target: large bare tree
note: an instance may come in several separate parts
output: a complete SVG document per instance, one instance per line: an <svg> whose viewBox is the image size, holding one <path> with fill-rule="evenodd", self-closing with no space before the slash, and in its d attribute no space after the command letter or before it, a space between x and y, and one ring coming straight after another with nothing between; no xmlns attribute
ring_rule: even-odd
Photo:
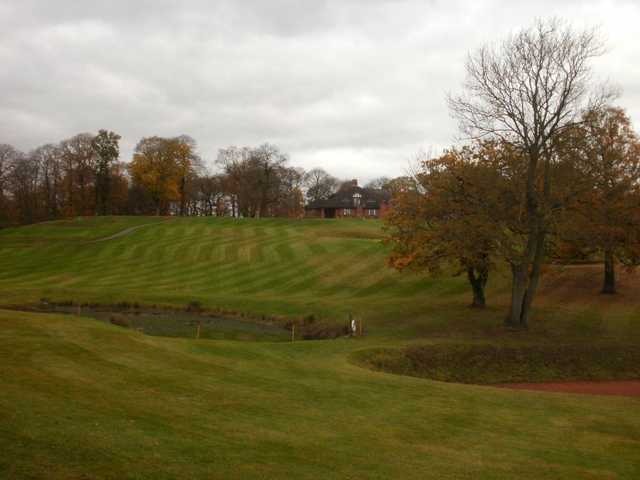
<svg viewBox="0 0 640 480"><path fill-rule="evenodd" d="M498 138L511 144L521 150L526 160L526 185L522 195L522 212L526 217L526 230L514 233L522 237L522 246L519 254L510 259L513 280L511 306L506 322L512 327L526 327L531 307L539 281L546 241L555 208L550 204L551 192L551 168L554 161L554 140L563 130L578 121L585 108L594 108L606 100L607 94L592 88L590 61L604 51L596 31L592 30L577 31L560 20L537 20L533 26L512 35L497 45L485 46L469 55L466 66L466 78L463 95L449 97L449 105L453 116L459 120L462 131L472 138Z"/></svg>

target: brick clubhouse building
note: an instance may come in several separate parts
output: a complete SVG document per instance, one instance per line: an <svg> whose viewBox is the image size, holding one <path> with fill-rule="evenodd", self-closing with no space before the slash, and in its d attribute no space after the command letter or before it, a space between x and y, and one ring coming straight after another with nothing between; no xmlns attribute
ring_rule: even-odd
<svg viewBox="0 0 640 480"><path fill-rule="evenodd" d="M330 196L328 199L312 202L305 207L305 216L313 218L380 218L384 216L389 207L390 194L382 190L358 187L358 180L354 180L342 186L338 192Z"/></svg>

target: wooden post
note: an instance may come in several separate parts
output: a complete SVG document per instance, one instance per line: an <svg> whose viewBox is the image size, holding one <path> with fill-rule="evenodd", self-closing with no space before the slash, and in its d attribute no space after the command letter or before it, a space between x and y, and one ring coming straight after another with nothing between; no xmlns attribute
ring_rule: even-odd
<svg viewBox="0 0 640 480"><path fill-rule="evenodd" d="M295 340L295 324L292 324L292 328L291 333L292 331L291 341L294 342Z"/></svg>
<svg viewBox="0 0 640 480"><path fill-rule="evenodd" d="M201 321L199 321L197 325L196 338L197 339L201 338L200 337Z"/></svg>

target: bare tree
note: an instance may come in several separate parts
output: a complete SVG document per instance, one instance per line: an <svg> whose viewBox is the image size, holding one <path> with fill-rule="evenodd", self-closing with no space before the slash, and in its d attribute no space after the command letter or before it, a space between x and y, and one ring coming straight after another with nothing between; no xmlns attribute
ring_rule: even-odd
<svg viewBox="0 0 640 480"><path fill-rule="evenodd" d="M311 202L326 199L338 190L339 183L338 179L330 175L324 170L320 168L315 168L304 174L303 182L306 189L306 196L308 201Z"/></svg>
<svg viewBox="0 0 640 480"><path fill-rule="evenodd" d="M510 143L522 151L526 159L526 185L522 201L527 228L525 232L516 232L522 236L522 249L510 259L513 280L511 306L506 323L514 327L526 327L530 310L539 281L541 266L545 253L545 245L553 211L549 203L551 188L551 165L554 160L554 138L564 129L579 121L580 115L587 107L594 108L608 100L604 93L592 95L590 61L604 52L595 30L576 31L557 19L537 21L531 28L525 29L509 37L497 46L486 46L469 55L466 66L467 75L463 95L449 98L449 105L453 116L459 120L462 131L473 138L497 138Z"/></svg>
<svg viewBox="0 0 640 480"><path fill-rule="evenodd" d="M383 176L372 179L365 185L365 188L375 189L382 190L388 190L388 187L392 179L386 176Z"/></svg>
<svg viewBox="0 0 640 480"><path fill-rule="evenodd" d="M41 173L40 157L32 154L27 155L23 154L17 156L14 161L12 167L9 177L10 188L9 189L18 212L20 222L26 224L33 223L39 219L40 201L39 203L38 189Z"/></svg>
<svg viewBox="0 0 640 480"><path fill-rule="evenodd" d="M62 154L61 150L58 146L51 144L46 144L35 149L30 155L36 158L41 168L41 187L44 206L45 218L50 220L58 217L63 198L62 185L63 185L62 164Z"/></svg>
<svg viewBox="0 0 640 480"><path fill-rule="evenodd" d="M225 175L225 189L230 197L231 216L236 217L241 215L248 216L247 198L250 195L245 180L249 157L252 150L248 147L241 147L231 146L219 150L216 162L223 170Z"/></svg>
<svg viewBox="0 0 640 480"><path fill-rule="evenodd" d="M5 222L9 221L9 200L7 196L10 184L11 176L13 170L16 163L23 155L22 153L17 150L12 146L8 144L0 144L0 225Z"/></svg>
<svg viewBox="0 0 640 480"><path fill-rule="evenodd" d="M195 196L199 204L201 214L207 216L223 216L226 212L224 199L225 195L225 179L223 175L204 175L198 177L194 183L196 194Z"/></svg>
<svg viewBox="0 0 640 480"><path fill-rule="evenodd" d="M69 216L78 215L89 215L94 211L95 197L90 191L93 187L95 179L95 165L96 155L93 149L93 144L94 135L89 133L81 133L61 142L60 146L64 161L64 171L66 187L65 214Z"/></svg>
<svg viewBox="0 0 640 480"><path fill-rule="evenodd" d="M241 148L233 147L219 150L218 157L216 163L223 168L227 179L227 190L232 200L232 216L253 217L257 218L274 215L274 208L286 193L288 187L285 181L289 167L287 167L288 157L285 153L281 152L277 146L269 144L264 144L255 148L245 147Z"/></svg>

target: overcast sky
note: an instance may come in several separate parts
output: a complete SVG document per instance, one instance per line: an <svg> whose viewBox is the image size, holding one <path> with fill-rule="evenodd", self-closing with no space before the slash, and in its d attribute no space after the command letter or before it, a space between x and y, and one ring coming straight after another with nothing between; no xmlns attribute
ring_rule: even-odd
<svg viewBox="0 0 640 480"><path fill-rule="evenodd" d="M637 34L640 23L640 0L543 0L535 1L379 0L193 0L109 0L0 0L0 143L10 143L25 150L82 132L108 128L122 134L122 159L129 161L134 144L143 136L189 134L197 140L201 155L212 163L220 146L274 143L290 154L292 164L309 169L319 165L339 177L366 180L380 175L401 176L417 151L443 148L455 141L458 132L445 103L446 92L458 90L463 79L464 60L468 51L531 23L534 17L559 16L579 26L600 26L609 52L595 64L596 75L621 86L623 93L618 103L629 111L637 130L640 126L640 51Z"/></svg>

